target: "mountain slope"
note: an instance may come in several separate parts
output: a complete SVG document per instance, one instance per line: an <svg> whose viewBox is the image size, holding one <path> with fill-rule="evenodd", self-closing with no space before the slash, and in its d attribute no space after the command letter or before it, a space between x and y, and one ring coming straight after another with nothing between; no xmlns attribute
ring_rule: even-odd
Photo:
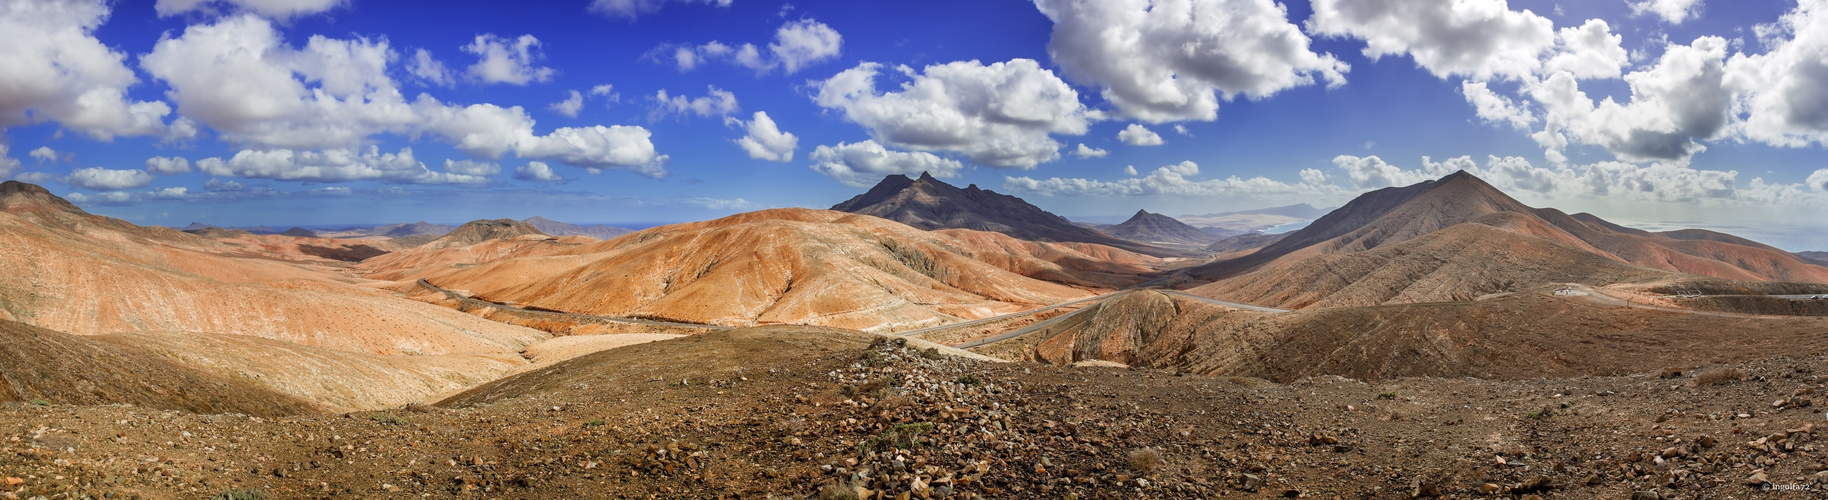
<svg viewBox="0 0 1828 500"><path fill-rule="evenodd" d="M1064 218L1045 211L1016 197L977 188L974 184L962 189L945 183L923 173L919 179L913 179L900 175L890 175L867 192L833 206L832 210L875 216L927 230L956 228L1000 232L1023 240L1095 243L1156 256L1179 256L1180 252L1119 238L1075 224Z"/></svg>
<svg viewBox="0 0 1828 500"><path fill-rule="evenodd" d="M1104 229L1107 234L1118 237L1148 243L1174 245L1201 245L1210 244L1221 239L1218 235L1204 231L1162 214L1149 213L1145 210L1139 210L1132 217L1124 222Z"/></svg>
<svg viewBox="0 0 1828 500"><path fill-rule="evenodd" d="M1024 277L974 259L968 246L951 238L878 218L830 211L777 209L735 215L717 220L652 228L613 240L553 252L527 253L471 267L442 270L425 275L441 287L474 291L479 298L567 312L732 325L790 323L872 330L913 328L999 314L1091 295L1086 291Z"/></svg>
<svg viewBox="0 0 1828 500"><path fill-rule="evenodd" d="M1213 282L1196 288L1196 293L1239 300L1248 297L1281 307L1352 306L1435 300L1458 300L1552 279L1602 285L1621 279L1653 280L1677 273L1738 280L1777 280L1828 283L1828 268L1812 265L1787 253L1737 237L1702 231L1652 233L1621 227L1587 214L1569 216L1555 210L1529 208L1464 171L1440 179L1367 193L1312 224L1250 254L1201 266L1185 273L1197 282ZM1445 230L1463 225L1485 226L1450 232Z"/></svg>
<svg viewBox="0 0 1828 500"><path fill-rule="evenodd" d="M557 221L538 216L522 220L545 234L556 236L587 236L598 239L607 240L635 231L623 228L600 225L595 225L586 227Z"/></svg>
<svg viewBox="0 0 1828 500"><path fill-rule="evenodd" d="M172 362L162 357L132 346L114 345L12 321L0 320L0 401L22 402L41 401L57 404L129 404L161 409L208 413L237 413L268 416L318 412L319 408L302 400L263 389L247 383L214 376Z"/></svg>

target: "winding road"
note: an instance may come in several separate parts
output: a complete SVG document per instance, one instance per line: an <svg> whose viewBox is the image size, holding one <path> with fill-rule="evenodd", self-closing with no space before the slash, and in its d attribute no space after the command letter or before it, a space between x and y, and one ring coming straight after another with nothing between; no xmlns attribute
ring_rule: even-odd
<svg viewBox="0 0 1828 500"><path fill-rule="evenodd" d="M589 315L533 309L487 301L466 296L437 286L424 279L418 279L417 285L434 292L441 293L455 300L481 306L493 307L527 314L553 316L590 321L596 321L664 327L715 330L728 330L732 327L716 325L660 321L604 316Z"/></svg>

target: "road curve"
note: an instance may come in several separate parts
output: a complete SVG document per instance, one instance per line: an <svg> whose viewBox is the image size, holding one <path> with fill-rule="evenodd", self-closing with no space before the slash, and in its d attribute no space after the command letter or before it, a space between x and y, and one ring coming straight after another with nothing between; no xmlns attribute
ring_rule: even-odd
<svg viewBox="0 0 1828 500"><path fill-rule="evenodd" d="M957 328L965 328L996 321L1005 320L1026 315L1036 314L1054 309L1078 304L1091 301L1101 301L1119 292L1108 293L1067 302L1060 303L1040 308L1015 312L1003 315L962 322L929 327L897 333L894 335L905 337L910 337L921 334Z"/></svg>
<svg viewBox="0 0 1828 500"><path fill-rule="evenodd" d="M1095 309L1106 301L1127 295L1131 290L1111 293L1098 303L1015 330L1010 332L963 343L951 345L955 348L965 349L992 344L1026 335L1041 329L1050 327L1087 311Z"/></svg>
<svg viewBox="0 0 1828 500"><path fill-rule="evenodd" d="M1291 310L1250 305L1219 300L1195 295L1176 290L1162 289L1157 289L1156 291L1169 295L1195 300L1219 306L1248 310L1269 313L1284 313L1291 312Z"/></svg>

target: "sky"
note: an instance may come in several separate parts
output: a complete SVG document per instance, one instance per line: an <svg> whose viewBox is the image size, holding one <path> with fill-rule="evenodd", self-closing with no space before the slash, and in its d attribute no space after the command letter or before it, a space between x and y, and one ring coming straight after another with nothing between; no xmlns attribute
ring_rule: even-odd
<svg viewBox="0 0 1828 500"><path fill-rule="evenodd" d="M12 0L0 7L0 177L41 184L92 212L157 225L310 226L542 216L571 222L639 225L694 220L775 207L830 207L891 174L930 172L948 182L1013 194L1068 217L1122 215L1141 209L1178 216L1304 203L1336 207L1358 194L1468 170L1528 204L1594 214L1645 228L1720 228L1792 250L1828 250L1828 0L1318 0L1277 3L1266 0L558 0L542 2L319 0Z"/></svg>

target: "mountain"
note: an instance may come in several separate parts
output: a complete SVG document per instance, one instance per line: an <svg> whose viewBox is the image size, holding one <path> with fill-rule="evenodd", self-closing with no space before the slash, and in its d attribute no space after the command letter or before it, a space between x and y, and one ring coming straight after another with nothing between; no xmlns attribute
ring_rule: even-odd
<svg viewBox="0 0 1828 500"><path fill-rule="evenodd" d="M1252 210L1196 215L1184 215L1176 218L1182 222L1192 226L1198 227L1223 237L1227 237L1245 233L1265 231L1276 227L1315 219L1324 215L1329 211L1322 209L1318 209L1306 204L1293 205Z"/></svg>
<svg viewBox="0 0 1828 500"><path fill-rule="evenodd" d="M448 225L431 223L423 221L412 223L400 223L378 226L370 230L369 234L380 236L399 237L422 235L445 235L458 227Z"/></svg>
<svg viewBox="0 0 1828 500"><path fill-rule="evenodd" d="M1257 249L1276 242L1285 237L1288 233L1277 234L1248 233L1240 235L1232 236L1213 243L1205 248L1206 250L1219 253L1226 253Z"/></svg>
<svg viewBox="0 0 1828 500"><path fill-rule="evenodd" d="M876 216L925 230L960 228L1004 233L1019 239L1052 242L1077 242L1094 243L1157 256L1181 256L1182 252L1115 237L1096 230L1080 226L1064 218L1041 209L1017 197L980 189L974 184L962 189L943 182L924 172L917 180L899 174L888 176L867 192L833 206L831 210Z"/></svg>
<svg viewBox="0 0 1828 500"><path fill-rule="evenodd" d="M1807 251L1803 252L1797 252L1796 255L1806 260L1822 265L1828 266L1828 252L1816 251Z"/></svg>
<svg viewBox="0 0 1828 500"><path fill-rule="evenodd" d="M1138 284L1170 266L1170 260L1098 244L1071 242L1038 242L1018 239L1002 233L964 229L945 229L934 232L949 236L966 245L974 258L1011 272L1042 280L1089 288L1121 288Z"/></svg>
<svg viewBox="0 0 1828 500"><path fill-rule="evenodd" d="M1253 253L1189 269L1183 276L1212 283L1192 290L1200 295L1281 307L1334 307L1467 299L1529 285L1553 282L1578 282L1597 286L1685 279L1684 275L1747 281L1795 281L1828 284L1828 268L1813 265L1784 252L1737 237L1700 230L1654 233L1621 227L1588 214L1567 215L1559 211L1527 207L1469 173L1458 172L1441 179L1366 193L1303 228Z"/></svg>
<svg viewBox="0 0 1828 500"><path fill-rule="evenodd" d="M441 287L472 291L477 298L565 312L739 326L766 324L805 324L875 331L906 329L998 315L1089 296L1087 291L1023 276L977 260L970 246L951 237L875 217L823 210L779 209L739 214L715 220L650 228L624 238L578 245L553 244L527 245L477 265L453 266L441 261L419 262L408 258L419 248L374 259L361 266L375 279L425 278Z"/></svg>
<svg viewBox="0 0 1828 500"><path fill-rule="evenodd" d="M543 233L554 236L587 236L598 239L606 240L634 232L628 229L601 225L596 225L585 227L557 221L538 216L522 220Z"/></svg>
<svg viewBox="0 0 1828 500"><path fill-rule="evenodd" d="M293 227L278 234L285 236L309 238L317 238L318 234L310 230L299 227Z"/></svg>
<svg viewBox="0 0 1828 500"><path fill-rule="evenodd" d="M1131 240L1149 243L1171 245L1205 245L1220 240L1219 236L1183 223L1171 217L1142 210L1138 210L1131 218L1124 222L1104 229L1107 234Z"/></svg>
<svg viewBox="0 0 1828 500"><path fill-rule="evenodd" d="M504 240L522 236L548 236L537 228L525 222L509 219L495 219L493 220L479 220L468 222L440 238L422 246L433 249L469 246L492 240Z"/></svg>

